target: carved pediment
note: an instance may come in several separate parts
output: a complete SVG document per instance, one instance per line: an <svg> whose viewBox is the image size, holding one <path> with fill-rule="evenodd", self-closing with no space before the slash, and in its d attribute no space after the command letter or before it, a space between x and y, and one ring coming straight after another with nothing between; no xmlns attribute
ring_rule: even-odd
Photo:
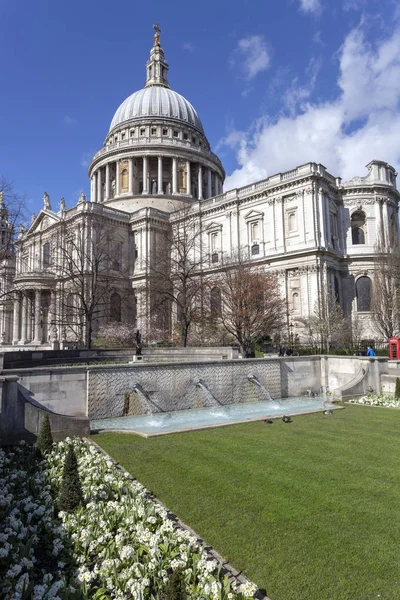
<svg viewBox="0 0 400 600"><path fill-rule="evenodd" d="M249 211L244 217L246 221L253 220L259 220L264 218L264 213L254 210Z"/></svg>
<svg viewBox="0 0 400 600"><path fill-rule="evenodd" d="M221 230L222 228L222 224L218 222L213 221L207 225L206 230L207 232L212 231Z"/></svg>
<svg viewBox="0 0 400 600"><path fill-rule="evenodd" d="M60 222L60 217L56 214L51 211L46 210L42 209L36 217L31 224L29 228L26 232L30 234L41 230L41 231L45 230L56 223Z"/></svg>

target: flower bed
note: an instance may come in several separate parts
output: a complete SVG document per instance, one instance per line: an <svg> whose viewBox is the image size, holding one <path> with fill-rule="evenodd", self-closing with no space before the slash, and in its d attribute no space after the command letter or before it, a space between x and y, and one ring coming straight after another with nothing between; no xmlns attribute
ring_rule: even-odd
<svg viewBox="0 0 400 600"><path fill-rule="evenodd" d="M373 406L378 406L396 408L400 408L400 399L395 398L393 394L380 394L370 393L358 398L350 399L349 402L352 403Z"/></svg>
<svg viewBox="0 0 400 600"><path fill-rule="evenodd" d="M0 580L5 587L7 600L53 598L57 599L90 598L97 600L134 598L140 600L161 600L170 573L180 567L184 573L188 597L209 600L243 599L253 596L257 588L248 582L236 590L226 576L222 580L216 561L210 560L206 552L189 532L177 529L168 517L165 509L148 498L145 488L137 482L132 482L128 473L121 472L89 443L74 440L57 444L45 461L33 461L34 451L26 445L18 446L10 452L0 451L3 471L0 481L5 500L2 506L4 526L0 526L0 541L5 544L0 551ZM85 505L71 514L62 512L54 516L54 498L61 483L62 471L68 443L73 443L77 457L85 501Z"/></svg>

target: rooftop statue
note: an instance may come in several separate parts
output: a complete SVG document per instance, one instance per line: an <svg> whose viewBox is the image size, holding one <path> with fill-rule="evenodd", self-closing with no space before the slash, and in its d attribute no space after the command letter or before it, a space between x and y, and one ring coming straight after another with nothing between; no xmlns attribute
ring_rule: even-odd
<svg viewBox="0 0 400 600"><path fill-rule="evenodd" d="M86 196L84 192L82 191L79 198L78 203L79 204L86 202Z"/></svg>
<svg viewBox="0 0 400 600"><path fill-rule="evenodd" d="M158 24L153 24L153 27L156 33L155 32L154 39L154 45L156 46L160 46L160 37L161 29L160 29Z"/></svg>
<svg viewBox="0 0 400 600"><path fill-rule="evenodd" d="M47 192L44 192L43 201L44 205L44 209L49 210L51 210L51 206L49 194L48 196Z"/></svg>

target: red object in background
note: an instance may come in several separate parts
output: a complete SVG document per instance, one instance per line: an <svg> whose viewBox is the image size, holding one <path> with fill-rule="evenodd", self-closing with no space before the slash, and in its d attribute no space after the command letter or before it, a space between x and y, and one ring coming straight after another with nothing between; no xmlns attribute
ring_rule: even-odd
<svg viewBox="0 0 400 600"><path fill-rule="evenodd" d="M400 360L400 337L393 337L388 339L389 347L389 356L390 360Z"/></svg>

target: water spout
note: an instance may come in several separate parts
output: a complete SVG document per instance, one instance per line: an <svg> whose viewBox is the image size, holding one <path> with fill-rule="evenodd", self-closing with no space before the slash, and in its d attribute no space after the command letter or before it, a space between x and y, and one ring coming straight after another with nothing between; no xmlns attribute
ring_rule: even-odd
<svg viewBox="0 0 400 600"><path fill-rule="evenodd" d="M208 388L203 382L200 378L199 380L196 381L196 387L202 390L206 401L208 406L223 406L223 404L212 394Z"/></svg>
<svg viewBox="0 0 400 600"><path fill-rule="evenodd" d="M136 392L142 403L142 404L146 411L146 414L153 414L153 412L166 412L162 408L157 405L150 397L148 393L143 388L139 383L135 383L132 388L134 392Z"/></svg>
<svg viewBox="0 0 400 600"><path fill-rule="evenodd" d="M258 394L261 400L266 401L273 401L273 399L270 394L268 390L265 387L258 379L254 374L250 374L247 378L248 380L258 387Z"/></svg>

